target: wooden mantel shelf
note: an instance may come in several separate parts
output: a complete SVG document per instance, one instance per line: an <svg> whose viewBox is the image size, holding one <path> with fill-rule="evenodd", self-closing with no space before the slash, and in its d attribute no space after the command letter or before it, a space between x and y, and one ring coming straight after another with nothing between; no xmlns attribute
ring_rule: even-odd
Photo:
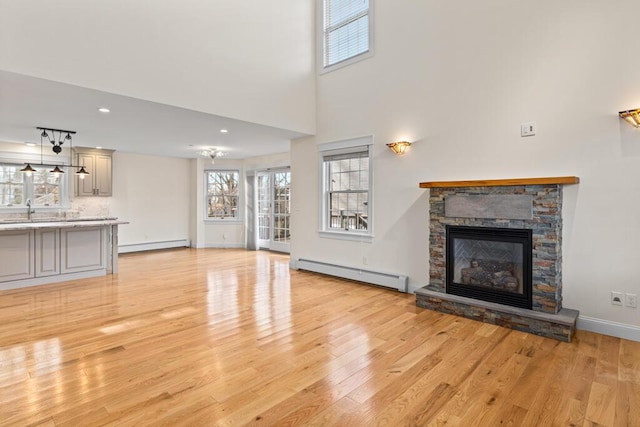
<svg viewBox="0 0 640 427"><path fill-rule="evenodd" d="M575 176L566 176L562 177L550 177L528 178L499 179L495 180L479 180L457 181L443 181L421 182L419 185L420 188L441 188L464 187L480 187L503 186L539 185L558 184L563 184L567 185L579 183L579 178Z"/></svg>

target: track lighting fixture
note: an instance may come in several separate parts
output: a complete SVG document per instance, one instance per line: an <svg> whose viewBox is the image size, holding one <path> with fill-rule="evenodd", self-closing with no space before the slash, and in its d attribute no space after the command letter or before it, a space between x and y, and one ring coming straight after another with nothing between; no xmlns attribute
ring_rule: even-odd
<svg viewBox="0 0 640 427"><path fill-rule="evenodd" d="M34 164L36 167L41 166L50 166L55 167L48 172L55 174L60 174L64 173L63 167L79 168L79 170L75 174L81 179L90 174L83 165L76 166L72 164L72 136L77 132L73 131L49 128L37 127L37 129L42 131L40 134L41 139L40 156L40 164ZM69 165L49 164L45 164L43 161L43 145L45 138L52 144L52 151L57 155L62 152L62 145L68 141L69 146ZM29 176L38 170L32 167L32 162L25 164L27 165L19 170Z"/></svg>

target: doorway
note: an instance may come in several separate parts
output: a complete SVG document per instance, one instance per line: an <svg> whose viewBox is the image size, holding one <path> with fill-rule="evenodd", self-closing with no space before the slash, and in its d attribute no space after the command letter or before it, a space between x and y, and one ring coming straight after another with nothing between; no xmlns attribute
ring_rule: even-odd
<svg viewBox="0 0 640 427"><path fill-rule="evenodd" d="M290 170L288 168L257 172L257 196L258 242L258 248L290 253L290 189L291 175Z"/></svg>

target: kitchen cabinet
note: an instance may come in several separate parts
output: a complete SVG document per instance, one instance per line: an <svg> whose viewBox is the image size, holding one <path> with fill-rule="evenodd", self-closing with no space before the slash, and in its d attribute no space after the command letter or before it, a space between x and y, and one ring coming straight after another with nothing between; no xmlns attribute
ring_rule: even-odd
<svg viewBox="0 0 640 427"><path fill-rule="evenodd" d="M113 150L85 148L83 146L74 148L77 166L84 166L89 175L82 179L76 175L75 184L75 196L112 196L112 158Z"/></svg>
<svg viewBox="0 0 640 427"><path fill-rule="evenodd" d="M16 280L28 279L34 277L34 230L14 230L12 231L5 231L0 233L0 282L6 282Z"/></svg>
<svg viewBox="0 0 640 427"><path fill-rule="evenodd" d="M0 222L0 291L5 290L117 273L118 269L118 226L128 222L115 219L84 219L77 220L42 222L35 221L19 222Z"/></svg>
<svg viewBox="0 0 640 427"><path fill-rule="evenodd" d="M45 277L60 274L60 230L56 228L35 229L35 277Z"/></svg>
<svg viewBox="0 0 640 427"><path fill-rule="evenodd" d="M106 262L106 238L105 227L86 227L82 228L70 228L61 230L61 246L63 249L61 256L61 273L68 273L104 269Z"/></svg>

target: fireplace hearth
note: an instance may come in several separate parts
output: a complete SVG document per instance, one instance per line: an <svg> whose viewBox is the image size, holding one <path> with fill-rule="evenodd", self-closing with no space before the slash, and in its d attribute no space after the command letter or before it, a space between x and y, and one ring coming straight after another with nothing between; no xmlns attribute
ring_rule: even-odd
<svg viewBox="0 0 640 427"><path fill-rule="evenodd" d="M579 183L576 177L420 183L420 188L430 188L429 205L429 285L416 291L416 304L421 307L462 316L569 342L574 332L578 311L562 307L562 185Z"/></svg>

